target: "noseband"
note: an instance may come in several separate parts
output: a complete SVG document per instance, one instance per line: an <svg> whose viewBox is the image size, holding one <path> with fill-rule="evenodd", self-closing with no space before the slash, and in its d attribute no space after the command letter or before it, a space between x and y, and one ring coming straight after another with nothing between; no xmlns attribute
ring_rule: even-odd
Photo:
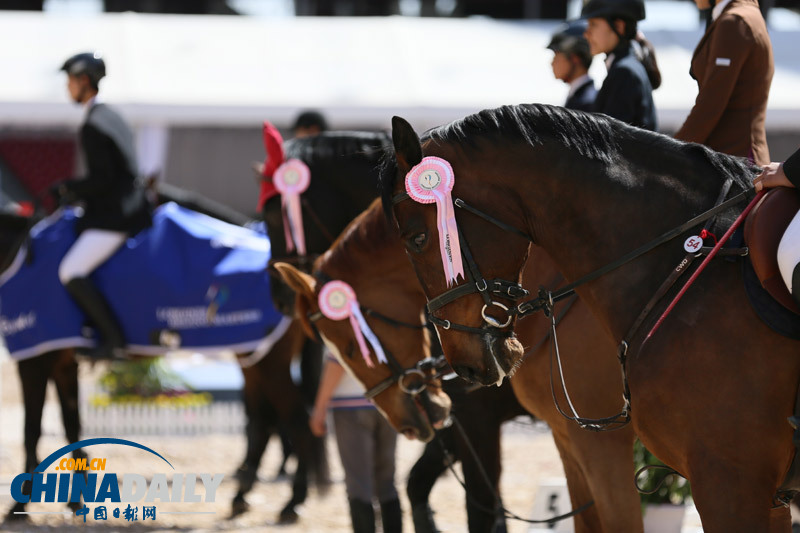
<svg viewBox="0 0 800 533"><path fill-rule="evenodd" d="M364 393L365 398L372 400L395 384L403 392L417 399L420 394L426 390L429 384L448 371L444 369L449 368L444 357L429 357L417 362L414 366L406 369L399 363L389 350L384 350L392 374ZM382 321L396 328L422 329L426 328L427 324L411 324L393 319L361 305L361 310L364 316L370 316ZM320 310L307 316L316 336L321 340L322 337L314 323L325 317ZM420 378L418 383L409 383L408 379L415 376Z"/></svg>
<svg viewBox="0 0 800 533"><path fill-rule="evenodd" d="M519 307L513 304L531 294L517 282L500 279L487 280L481 274L466 240L459 227L458 234L463 259L467 266L466 272L467 283L456 286L429 300L426 307L427 320L446 330L454 330L481 335L488 334L497 337L510 337L514 331L500 331L510 325L514 317L521 314ZM478 292L484 303L481 312L481 317L487 327L478 328L459 324L438 317L433 313L460 298ZM528 235L489 216L471 207L458 197L453 202L455 206L466 210L532 242ZM502 322L486 313L491 308L499 308L506 319ZM393 205L410 198L409 194L404 192L393 197ZM493 297L501 298L511 305L494 300Z"/></svg>

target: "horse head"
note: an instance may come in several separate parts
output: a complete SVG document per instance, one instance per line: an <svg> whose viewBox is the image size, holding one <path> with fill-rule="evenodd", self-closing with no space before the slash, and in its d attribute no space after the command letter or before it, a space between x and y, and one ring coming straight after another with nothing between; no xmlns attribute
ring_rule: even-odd
<svg viewBox="0 0 800 533"><path fill-rule="evenodd" d="M286 228L288 204L277 192L264 203L263 214L272 246L272 259L269 270L275 281L273 288L273 300L278 310L287 315L293 315L294 295L271 265L277 262L289 262L305 273L310 272L315 259L332 244L335 238L356 215L364 210L377 195L376 187L378 162L385 149L390 145L387 133L359 132L326 132L321 134L287 141L284 145L286 163L305 165L310 176L307 188L300 193L296 205L300 213L300 221L295 220L295 228ZM304 245L302 250L286 241L298 228L302 228ZM274 180L274 175L266 178Z"/></svg>
<svg viewBox="0 0 800 533"><path fill-rule="evenodd" d="M394 117L392 133L396 165L385 165L382 181L384 205L396 219L400 235L427 298L430 320L435 324L445 355L455 371L464 378L484 384L500 383L503 377L512 373L523 354L523 348L512 332L516 318L513 311L515 301L527 293L519 284L521 273L529 252L529 242L518 236L511 235L477 216L459 208L459 202L487 205L513 206L517 200L501 185L477 178L484 175L503 174L505 161L490 159L488 164L477 165L462 145L449 145L428 137L423 144L406 120ZM459 186L460 180L469 181L470 187ZM481 250L480 257L472 255L471 250ZM469 148L480 151L480 145Z"/></svg>
<svg viewBox="0 0 800 533"><path fill-rule="evenodd" d="M320 311L320 294L326 284L317 278L325 273L313 277L285 263L278 263L274 266L296 293L296 312L309 336L321 339L339 361L365 388L365 396L371 399L396 430L409 438L426 442L433 439L435 428L440 427L449 416L450 399L442 390L430 358L430 346L421 319L420 306L412 304L407 298L400 301L388 298L397 287L384 288L384 293L370 294L355 280L350 279L361 304L377 302L368 308L364 307L361 318L367 322L373 341L365 343L353 321L346 318L338 320L327 317ZM360 346L369 346L365 353Z"/></svg>

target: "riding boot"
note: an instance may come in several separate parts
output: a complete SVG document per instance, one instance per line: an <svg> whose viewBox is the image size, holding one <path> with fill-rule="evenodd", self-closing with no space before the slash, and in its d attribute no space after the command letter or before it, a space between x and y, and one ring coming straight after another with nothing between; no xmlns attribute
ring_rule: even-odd
<svg viewBox="0 0 800 533"><path fill-rule="evenodd" d="M428 503L424 503L412 506L412 519L415 533L440 533L435 524L433 511Z"/></svg>
<svg viewBox="0 0 800 533"><path fill-rule="evenodd" d="M120 326L113 312L104 297L90 279L85 277L71 279L64 287L76 303L87 316L99 334L101 345L97 351L98 355L105 355L110 358L116 349L122 349L125 345L125 340Z"/></svg>
<svg viewBox="0 0 800 533"><path fill-rule="evenodd" d="M354 533L375 533L375 516L373 507L371 502L367 502L355 499L349 499L350 512L353 530Z"/></svg>
<svg viewBox="0 0 800 533"><path fill-rule="evenodd" d="M795 267L792 274L792 296L796 303L800 306L800 262Z"/></svg>
<svg viewBox="0 0 800 533"><path fill-rule="evenodd" d="M383 528L383 533L402 533L402 510L400 502L398 498L396 498L391 500L380 502L381 517Z"/></svg>

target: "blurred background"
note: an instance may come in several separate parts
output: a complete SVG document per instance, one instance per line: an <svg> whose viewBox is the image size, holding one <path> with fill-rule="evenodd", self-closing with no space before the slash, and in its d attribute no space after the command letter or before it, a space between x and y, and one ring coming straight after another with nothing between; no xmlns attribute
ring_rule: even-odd
<svg viewBox="0 0 800 533"><path fill-rule="evenodd" d="M75 135L83 110L68 101L64 74L58 70L66 57L81 51L101 51L109 71L101 86L101 97L121 111L136 129L142 173L200 193L247 214L254 214L257 188L250 165L264 157L260 125L267 118L286 133L300 111L311 108L323 112L333 129L388 129L392 115L404 116L420 131L485 108L527 102L562 104L568 87L554 78L550 66L553 53L545 48L554 29L566 18L578 17L582 2L578 0L0 0L0 61L4 81L0 85L0 203L27 201L51 182L79 173ZM675 132L693 104L697 88L688 72L692 52L704 29L694 2L686 0L647 0L647 18L640 26L656 49L664 84L654 94L661 132ZM766 0L762 3L772 38L776 66L766 124L772 160L782 160L800 145L800 66L795 54L800 44L800 0ZM598 87L606 74L602 61L596 58L590 71Z"/></svg>

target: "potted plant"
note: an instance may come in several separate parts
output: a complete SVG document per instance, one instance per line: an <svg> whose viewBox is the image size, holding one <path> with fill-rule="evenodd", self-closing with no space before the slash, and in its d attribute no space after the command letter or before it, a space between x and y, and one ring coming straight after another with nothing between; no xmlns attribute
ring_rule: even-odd
<svg viewBox="0 0 800 533"><path fill-rule="evenodd" d="M685 504L691 497L691 489L688 480L670 470L637 439L634 445L634 460L636 471L649 466L663 466L667 469L651 468L640 472L636 480L640 492L645 525L645 530L649 533L680 533L686 508Z"/></svg>

